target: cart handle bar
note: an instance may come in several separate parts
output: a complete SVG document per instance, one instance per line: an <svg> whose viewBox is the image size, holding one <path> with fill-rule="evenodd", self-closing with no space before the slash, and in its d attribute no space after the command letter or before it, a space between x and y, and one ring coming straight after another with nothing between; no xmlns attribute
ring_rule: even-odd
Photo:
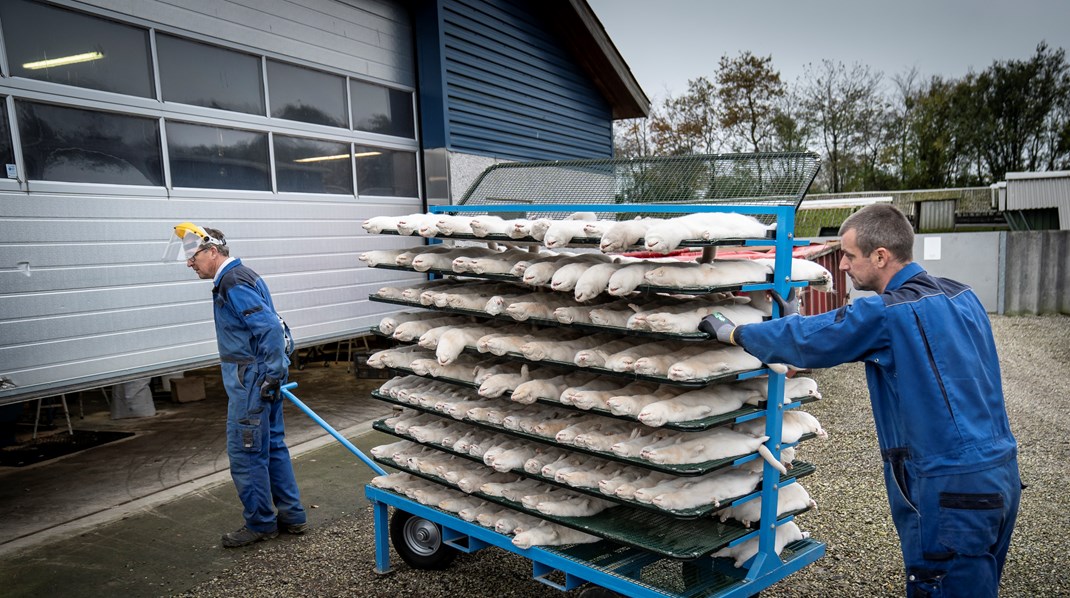
<svg viewBox="0 0 1070 598"><path fill-rule="evenodd" d="M332 427L300 400L290 391L298 386L296 382L289 382L281 387L281 393L285 397L311 418L329 433L351 452L359 458L375 472L380 475L387 475L387 472L380 467L361 451Z"/></svg>

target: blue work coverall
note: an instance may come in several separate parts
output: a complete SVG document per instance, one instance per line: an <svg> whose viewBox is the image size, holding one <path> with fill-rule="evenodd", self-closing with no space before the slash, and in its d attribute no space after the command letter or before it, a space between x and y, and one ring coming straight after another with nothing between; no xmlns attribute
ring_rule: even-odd
<svg viewBox="0 0 1070 598"><path fill-rule="evenodd" d="M734 338L748 352L766 363L786 363L805 368L822 368L848 362L864 361L891 511L901 541L906 571L908 596L996 596L1020 500L1021 485L1017 463L1017 446L1006 415L998 361L988 316L971 288L954 281L931 276L919 265L911 262L893 277L881 295L862 298L835 311L809 317L793 316L737 327Z"/></svg>
<svg viewBox="0 0 1070 598"><path fill-rule="evenodd" d="M213 289L214 317L224 385L228 396L227 448L232 478L244 508L243 516L249 529L261 533L275 531L279 525L298 525L306 522L306 513L301 503L289 453L284 437L283 400L267 401L260 399L260 385L269 376L285 383L288 372L287 340L283 322L276 313L268 288L259 275L236 259L223 266Z"/></svg>

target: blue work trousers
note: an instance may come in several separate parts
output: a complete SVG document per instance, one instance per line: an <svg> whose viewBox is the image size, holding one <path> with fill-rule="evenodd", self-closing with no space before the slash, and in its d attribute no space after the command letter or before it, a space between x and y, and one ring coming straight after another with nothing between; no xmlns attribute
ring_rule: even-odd
<svg viewBox="0 0 1070 598"><path fill-rule="evenodd" d="M920 476L903 448L885 453L884 474L893 519L901 541L906 573L906 595L911 598L944 597L995 598L998 594L999 584L1019 506L1022 487L1016 457L981 471L948 475Z"/></svg>
<svg viewBox="0 0 1070 598"><path fill-rule="evenodd" d="M294 525L306 522L306 514L301 502L288 449L285 443L282 397L275 401L262 401L260 397L260 385L264 378L257 364L222 363L223 382L228 396L227 448L232 478L244 509L243 515L248 528L260 533L274 531L280 525Z"/></svg>

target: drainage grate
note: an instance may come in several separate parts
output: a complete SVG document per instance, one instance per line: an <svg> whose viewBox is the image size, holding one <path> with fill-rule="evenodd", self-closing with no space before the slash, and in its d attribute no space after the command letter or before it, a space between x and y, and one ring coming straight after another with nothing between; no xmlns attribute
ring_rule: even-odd
<svg viewBox="0 0 1070 598"><path fill-rule="evenodd" d="M125 438L133 436L134 432L76 430L71 434L64 432L38 438L37 440L10 446L0 449L0 466L13 467L22 467L68 455Z"/></svg>

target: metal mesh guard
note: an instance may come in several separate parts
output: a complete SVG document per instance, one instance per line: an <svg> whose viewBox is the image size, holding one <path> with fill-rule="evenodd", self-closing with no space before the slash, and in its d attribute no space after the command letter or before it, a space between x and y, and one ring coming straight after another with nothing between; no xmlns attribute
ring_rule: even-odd
<svg viewBox="0 0 1070 598"><path fill-rule="evenodd" d="M618 204L622 203L695 204L727 203L739 205L791 205L797 208L817 174L820 164L819 155L807 152L697 155L673 157L501 163L490 167L482 173L460 201L460 205L547 204Z"/></svg>

